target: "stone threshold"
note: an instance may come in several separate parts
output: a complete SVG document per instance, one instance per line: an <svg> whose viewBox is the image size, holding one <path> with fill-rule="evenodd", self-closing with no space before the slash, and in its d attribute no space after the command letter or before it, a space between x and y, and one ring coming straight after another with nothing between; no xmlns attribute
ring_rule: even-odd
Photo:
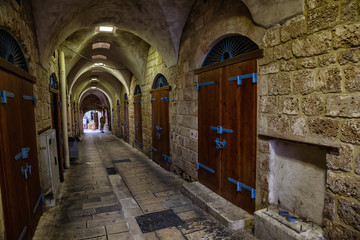
<svg viewBox="0 0 360 240"><path fill-rule="evenodd" d="M182 193L186 196L193 202L221 223L226 227L233 230L250 230L254 225L254 216L250 214L244 210L236 206L232 203L220 196L199 182L189 182L182 185Z"/></svg>

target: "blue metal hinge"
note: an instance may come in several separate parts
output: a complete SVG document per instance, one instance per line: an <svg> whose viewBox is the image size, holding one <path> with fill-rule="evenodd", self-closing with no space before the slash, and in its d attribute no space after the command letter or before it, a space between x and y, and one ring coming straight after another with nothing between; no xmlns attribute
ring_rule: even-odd
<svg viewBox="0 0 360 240"><path fill-rule="evenodd" d="M158 130L157 131L161 130L163 129L159 126L154 127Z"/></svg>
<svg viewBox="0 0 360 240"><path fill-rule="evenodd" d="M139 127L139 124L137 122L136 127Z"/></svg>
<svg viewBox="0 0 360 240"><path fill-rule="evenodd" d="M143 101L138 101L139 104L143 103L141 102Z"/></svg>
<svg viewBox="0 0 360 240"><path fill-rule="evenodd" d="M210 129L215 131L219 134L228 133L233 133L233 130L229 129L226 129L221 126L216 126L218 127L210 127Z"/></svg>
<svg viewBox="0 0 360 240"><path fill-rule="evenodd" d="M14 93L8 92L4 90L1 90L0 93L1 103L7 103L7 98L13 98L15 97Z"/></svg>
<svg viewBox="0 0 360 240"><path fill-rule="evenodd" d="M226 140L220 141L219 138L216 138L215 142L216 144L216 149L218 150L223 149L226 145Z"/></svg>
<svg viewBox="0 0 360 240"><path fill-rule="evenodd" d="M140 146L143 147L143 143L139 143Z"/></svg>
<svg viewBox="0 0 360 240"><path fill-rule="evenodd" d="M198 171L200 166L201 167L207 171L212 172L210 173L214 173L216 172L212 169L200 163L197 163L197 169Z"/></svg>
<svg viewBox="0 0 360 240"><path fill-rule="evenodd" d="M151 147L151 151L159 151L153 147Z"/></svg>
<svg viewBox="0 0 360 240"><path fill-rule="evenodd" d="M136 104L136 101L133 101L133 104Z"/></svg>
<svg viewBox="0 0 360 240"><path fill-rule="evenodd" d="M26 100L34 101L33 102L34 106L36 107L37 100L36 97L23 95L23 99Z"/></svg>
<svg viewBox="0 0 360 240"><path fill-rule="evenodd" d="M237 185L237 191L241 191L241 188L243 188L251 192L251 198L254 199L256 198L256 191L255 189L248 186L233 179L229 177L228 180L228 181Z"/></svg>
<svg viewBox="0 0 360 240"><path fill-rule="evenodd" d="M164 157L165 161L169 162L170 164L171 162L171 158L168 156L164 154L161 155Z"/></svg>
<svg viewBox="0 0 360 240"><path fill-rule="evenodd" d="M150 102L152 103L152 102L156 100L156 98L151 98Z"/></svg>
<svg viewBox="0 0 360 240"><path fill-rule="evenodd" d="M15 160L19 160L20 158L24 159L28 158L28 154L30 150L30 148L22 148L21 152L15 156Z"/></svg>
<svg viewBox="0 0 360 240"><path fill-rule="evenodd" d="M41 193L36 204L33 210L33 214L35 214L39 206L40 202L44 203L44 197Z"/></svg>
<svg viewBox="0 0 360 240"><path fill-rule="evenodd" d="M27 227L26 225L23 229L23 230L20 235L18 239L18 240L22 240L24 238L27 231Z"/></svg>
<svg viewBox="0 0 360 240"><path fill-rule="evenodd" d="M169 97L163 97L160 99L164 102L169 102Z"/></svg>
<svg viewBox="0 0 360 240"><path fill-rule="evenodd" d="M51 104L51 107L54 107L54 102L52 100Z"/></svg>
<svg viewBox="0 0 360 240"><path fill-rule="evenodd" d="M197 91L199 91L199 88L203 86L207 86L215 84L215 82L213 81L208 81L210 82L206 82L197 84Z"/></svg>
<svg viewBox="0 0 360 240"><path fill-rule="evenodd" d="M252 79L252 83L257 83L257 73L250 73L252 74L248 74L232 77L228 78L228 81L237 81L237 85L241 85L242 84L242 80L245 79L251 78Z"/></svg>
<svg viewBox="0 0 360 240"><path fill-rule="evenodd" d="M61 107L61 102L59 102L59 106Z"/></svg>

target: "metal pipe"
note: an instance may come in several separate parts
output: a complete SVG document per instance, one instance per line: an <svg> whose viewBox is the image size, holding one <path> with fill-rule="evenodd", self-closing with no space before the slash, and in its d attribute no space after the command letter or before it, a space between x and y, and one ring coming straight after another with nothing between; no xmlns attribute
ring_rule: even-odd
<svg viewBox="0 0 360 240"><path fill-rule="evenodd" d="M61 96L61 107L62 125L63 141L64 143L63 148L64 146L65 167L65 168L69 168L70 166L69 149L68 138L67 117L67 107L66 86L66 78L65 61L65 57L64 52L60 51L59 50L59 55L60 75Z"/></svg>

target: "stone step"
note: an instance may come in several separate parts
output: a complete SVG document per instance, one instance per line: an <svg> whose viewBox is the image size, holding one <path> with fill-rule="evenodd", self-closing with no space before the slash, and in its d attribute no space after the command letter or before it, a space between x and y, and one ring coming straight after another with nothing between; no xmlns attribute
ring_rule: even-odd
<svg viewBox="0 0 360 240"><path fill-rule="evenodd" d="M182 185L181 191L191 200L202 209L208 213L225 226L230 229L235 230L243 230L252 228L254 224L254 217L250 214L244 210L236 206L227 200L217 194L199 182L190 182Z"/></svg>

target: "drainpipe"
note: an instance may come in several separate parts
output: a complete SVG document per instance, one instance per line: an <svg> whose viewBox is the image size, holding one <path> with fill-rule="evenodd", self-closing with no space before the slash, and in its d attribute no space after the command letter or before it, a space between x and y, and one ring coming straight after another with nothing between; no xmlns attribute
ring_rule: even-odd
<svg viewBox="0 0 360 240"><path fill-rule="evenodd" d="M61 97L61 104L62 126L63 140L64 144L63 146L64 150L65 164L65 168L69 168L70 166L69 149L68 138L67 117L67 107L66 86L66 79L65 60L65 56L63 51L59 51L59 55L60 75Z"/></svg>

